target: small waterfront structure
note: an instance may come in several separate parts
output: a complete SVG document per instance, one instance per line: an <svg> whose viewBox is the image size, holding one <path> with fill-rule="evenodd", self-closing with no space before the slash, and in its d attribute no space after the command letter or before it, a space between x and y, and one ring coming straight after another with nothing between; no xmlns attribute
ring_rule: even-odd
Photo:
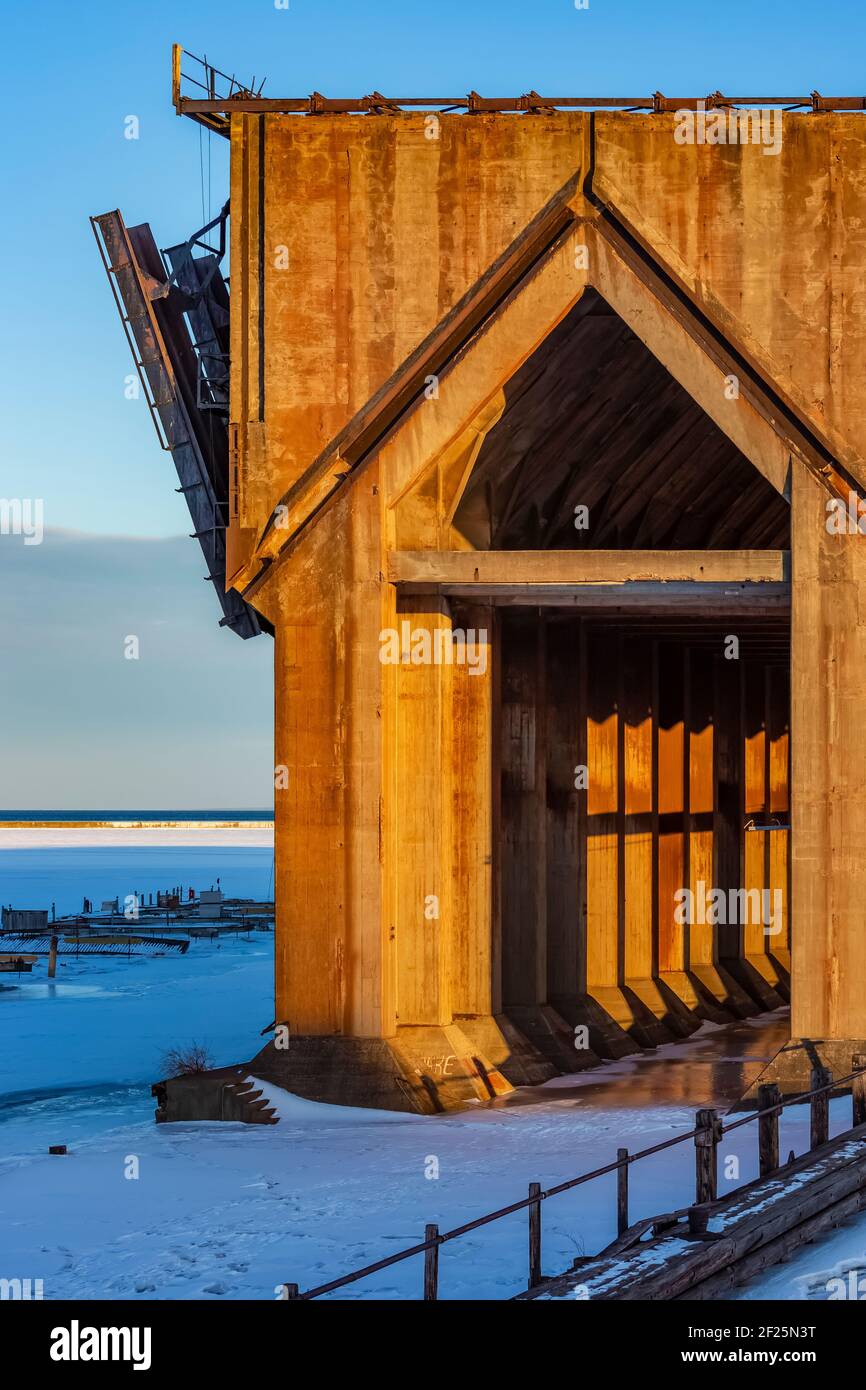
<svg viewBox="0 0 866 1390"><path fill-rule="evenodd" d="M231 298L219 272L229 210L162 260L147 227L126 228L118 212L94 223L158 423L174 456L228 627L275 636L276 1035L255 1073L312 1098L437 1110L690 1034L700 1025L792 1005L785 1079L866 1048L866 938L862 930L866 756L859 723L866 682L866 315L860 290L866 210L866 153L861 98L786 98L731 120L738 99L461 99L452 103L267 98L207 74L206 97L185 95L175 52L175 107L231 141Z"/></svg>

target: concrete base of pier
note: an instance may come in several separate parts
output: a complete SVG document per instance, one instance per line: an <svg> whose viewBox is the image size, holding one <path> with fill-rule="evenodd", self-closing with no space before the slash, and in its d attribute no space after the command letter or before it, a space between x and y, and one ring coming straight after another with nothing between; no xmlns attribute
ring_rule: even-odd
<svg viewBox="0 0 866 1390"><path fill-rule="evenodd" d="M806 1092L813 1086L812 1072L817 1066L828 1070L836 1080L847 1076L858 1066L863 1064L854 1060L858 1056L866 1057L866 1039L815 1039L798 1037L790 1039L748 1088L738 1108L748 1109L757 1105L758 1087L763 1084L774 1083L778 1085L784 1099ZM841 1085L838 1095L850 1092L852 1086L850 1082Z"/></svg>

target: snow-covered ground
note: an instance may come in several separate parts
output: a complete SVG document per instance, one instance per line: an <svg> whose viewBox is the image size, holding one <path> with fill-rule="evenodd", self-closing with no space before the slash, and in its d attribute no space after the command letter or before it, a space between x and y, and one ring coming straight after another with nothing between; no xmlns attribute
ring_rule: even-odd
<svg viewBox="0 0 866 1390"><path fill-rule="evenodd" d="M436 1220L443 1230L524 1195L531 1179L549 1185L610 1159L621 1142L634 1150L687 1128L692 1114L674 1109L598 1111L573 1101L487 1110L438 1119L318 1106L278 1094L280 1122L277 1126L209 1125L156 1126L148 1120L124 1124L71 1144L68 1157L29 1154L6 1160L0 1181L0 1274L43 1278L46 1298L273 1298L283 1280L310 1287L422 1239L425 1222ZM440 1252L441 1295L446 1298L505 1298L526 1286L526 1215L522 1212L468 1235ZM608 1177L544 1204L544 1269L549 1273L566 1269L575 1255L594 1252L615 1236L613 1179ZM692 1188L694 1157L690 1144L638 1164L632 1172L632 1217L682 1206ZM416 1298L420 1292L421 1260L415 1258L341 1291L341 1298ZM725 1159L741 1155L741 1180L754 1176L753 1137L748 1126L725 1146ZM835 1261L818 1246L803 1256L803 1272L824 1269ZM781 1279L775 1297L804 1297L804 1286ZM864 1245L862 1227L836 1238L860 1253Z"/></svg>
<svg viewBox="0 0 866 1390"><path fill-rule="evenodd" d="M812 1245L805 1246L787 1262L777 1266L731 1296L740 1300L825 1300L836 1301L853 1299L866 1300L866 1220L861 1216Z"/></svg>
<svg viewBox="0 0 866 1390"><path fill-rule="evenodd" d="M274 1092L281 1123L265 1127L223 1124L155 1125L149 1089L165 1047L194 1040L207 1044L217 1064L250 1057L272 1015L272 936L254 933L249 940L195 941L186 957L62 959L56 982L47 982L43 961L31 977L5 977L0 994L0 1277L43 1278L45 1298L273 1298L284 1280L309 1288L421 1240L427 1221L445 1230L526 1195L530 1180L549 1186L614 1159L618 1145L636 1151L691 1128L696 1106L714 1101L713 1080L727 1064L727 1036L708 1027L689 1043L605 1067L603 1090L593 1072L551 1083L540 1102L499 1106L432 1118L322 1106ZM518 1213L445 1246L439 1255L442 1297L502 1299L526 1286L527 1214ZM594 1253L615 1236L614 1177L609 1175L543 1204L544 1272L562 1272L578 1254ZM861 1220L805 1251L738 1296L782 1298L825 1297L832 1274L866 1263L866 1223ZM630 1173L632 1219L684 1206L694 1190L694 1151L689 1142L637 1164ZM340 1291L342 1298L416 1298L421 1291L421 1260L417 1257ZM757 1175L756 1128L750 1124L722 1141L719 1189L723 1192ZM125 867L99 859L86 865L93 897L96 868L122 892L128 872L134 885L149 888L143 859ZM785 1112L781 1136L782 1153L807 1147L808 1114L799 1108ZM832 1133L849 1125L850 1102L832 1102ZM54 880L56 893L88 891L66 863L66 880ZM165 881L197 881L188 858ZM220 850L223 879L245 872ZM68 1156L47 1155L53 1143L67 1143ZM761 1053L761 1029L756 1025L754 1053ZM161 852L153 873L168 873ZM129 855L129 849L87 853ZM8 877L0 899L10 901Z"/></svg>
<svg viewBox="0 0 866 1390"><path fill-rule="evenodd" d="M46 1297L273 1298L277 1284L291 1280L307 1288L422 1239L425 1222L437 1220L443 1230L525 1194L528 1181L555 1182L611 1155L618 1141L640 1144L684 1126L687 1115L605 1114L582 1113L571 1104L518 1108L438 1119L335 1109L292 1100L281 1104L281 1122L274 1127L132 1124L76 1146L67 1158L40 1156L6 1169L0 1184L0 1272L43 1278ZM442 1297L504 1298L526 1284L526 1216L517 1214L445 1247L441 1256ZM613 1186L606 1178L577 1196L565 1196L545 1206L545 1268L555 1271L613 1237ZM679 1161L659 1164L635 1182L635 1205L679 1202L694 1157L685 1151ZM422 1270L417 1258L348 1288L342 1297L418 1297ZM130 1155L138 1158L138 1179L126 1179Z"/></svg>
<svg viewBox="0 0 866 1390"><path fill-rule="evenodd" d="M548 1087L549 1100L430 1118L321 1106L274 1092L281 1123L271 1127L218 1124L154 1125L149 1086L161 1046L194 1038L208 1042L217 1061L237 1060L253 1053L260 1028L269 1021L271 937L195 944L186 957L70 963L54 988L38 977L0 998L6 1094L0 1110L0 1276L43 1279L46 1298L271 1298L284 1280L310 1287L417 1241L430 1220L445 1230L524 1195L531 1180L548 1186L612 1159L619 1144L637 1150L691 1127L693 1106L644 1101L647 1080L666 1066L664 1055L625 1061L605 1070L623 1086L623 1105L596 1102L590 1074ZM525 1286L527 1219L521 1212L444 1247L440 1259L443 1298L504 1298ZM544 1269L559 1272L578 1254L595 1252L614 1237L614 1179L606 1177L544 1205ZM688 1143L638 1164L631 1172L632 1219L682 1206L693 1189L694 1155ZM345 1289L341 1298L418 1297L422 1265L418 1257ZM756 1175L755 1135L751 1126L738 1130L722 1148L722 1190ZM782 1147L804 1147L808 1117L802 1109L785 1118ZM834 1103L834 1130L847 1124L847 1103ZM69 1145L66 1157L47 1155L49 1142ZM685 1046L699 1055L701 1039ZM783 1296L804 1296L794 1285Z"/></svg>

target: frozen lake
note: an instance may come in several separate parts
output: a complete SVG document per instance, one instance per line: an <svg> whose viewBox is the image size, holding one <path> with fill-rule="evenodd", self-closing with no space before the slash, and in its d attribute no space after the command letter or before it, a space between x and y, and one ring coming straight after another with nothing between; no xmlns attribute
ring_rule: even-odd
<svg viewBox="0 0 866 1390"><path fill-rule="evenodd" d="M263 1127L228 1124L155 1126L150 1089L166 1047L196 1041L207 1045L217 1065L251 1057L272 1017L272 935L255 933L248 938L193 942L186 956L59 959L57 980L48 982L43 959L30 976L4 977L0 995L0 1277L43 1278L45 1298L272 1299L283 1280L310 1287L419 1240L431 1220L444 1230L525 1195L530 1180L549 1186L611 1160L620 1144L636 1150L690 1129L696 1106L723 1097L742 1066L759 1066L779 1022L750 1026L754 1044L711 1029L684 1044L552 1083L527 1102L433 1118L319 1106L277 1092L279 1125ZM19 906L77 908L84 894L97 899L184 883L207 887L219 876L227 894L263 896L272 870L270 848L119 848L0 852L0 900ZM504 1298L526 1287L526 1216L521 1212L443 1248L440 1267L443 1298ZM544 1204L544 1271L560 1272L579 1254L595 1252L615 1236L614 1181L612 1175ZM832 1275L866 1267L866 1223L861 1219L764 1276L739 1297L823 1298ZM636 1165L630 1176L632 1220L684 1205L694 1187L694 1151L690 1142ZM418 1298L422 1262L416 1258L342 1291L341 1298ZM747 1125L726 1139L720 1167L720 1194L757 1175L754 1127ZM783 1149L807 1147L808 1114L800 1107L783 1120ZM832 1105L832 1133L848 1127L850 1102ZM48 1156L48 1145L67 1143L66 1157Z"/></svg>
<svg viewBox="0 0 866 1390"><path fill-rule="evenodd" d="M220 941L193 940L187 954L156 957L59 956L56 980L47 980L47 962L41 958L30 975L0 975L0 1163L46 1151L47 1144L87 1138L134 1118L151 1123L154 1104L149 1092L167 1047L196 1040L207 1046L217 1064L241 1060L256 1050L260 1030L273 1019L273 939L270 933L253 933L250 938L223 937ZM45 908L56 902L58 914L79 909L85 894L97 902L136 891L155 892L179 882L207 888L219 878L227 895L264 897L271 879L272 851L266 847L133 847L0 851L0 901L8 906Z"/></svg>
<svg viewBox="0 0 866 1390"><path fill-rule="evenodd" d="M137 892L154 893L180 883L198 889L211 887L219 876L226 896L272 897L273 848L268 844L179 844L171 840L184 832L163 832L161 844L134 843L135 831L116 832L126 843L106 845L107 831L89 831L89 837L102 843L65 847L4 848L17 832L0 828L0 905L50 910L53 902L59 915L80 911L85 895L95 903ZM74 832L55 832L55 838L68 840ZM201 836L213 838L215 832L201 832ZM27 831L31 840L40 832Z"/></svg>

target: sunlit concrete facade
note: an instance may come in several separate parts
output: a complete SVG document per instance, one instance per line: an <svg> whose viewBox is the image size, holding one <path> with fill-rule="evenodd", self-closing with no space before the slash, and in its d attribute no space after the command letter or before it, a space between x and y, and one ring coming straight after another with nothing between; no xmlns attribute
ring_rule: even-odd
<svg viewBox="0 0 866 1390"><path fill-rule="evenodd" d="M291 1042L270 1060L286 1085L321 1098L434 1110L682 1036L701 1024L792 1003L792 1036L849 1044L866 1037L863 829L866 751L859 729L866 675L866 542L856 525L866 423L863 262L866 174L860 116L785 114L780 148L678 143L675 115L233 116L232 120L230 524L227 579L275 626L276 1013ZM696 908L691 925L676 918L685 889L696 903L705 890L723 895L727 918ZM745 890L756 890L770 920L736 918Z"/></svg>

